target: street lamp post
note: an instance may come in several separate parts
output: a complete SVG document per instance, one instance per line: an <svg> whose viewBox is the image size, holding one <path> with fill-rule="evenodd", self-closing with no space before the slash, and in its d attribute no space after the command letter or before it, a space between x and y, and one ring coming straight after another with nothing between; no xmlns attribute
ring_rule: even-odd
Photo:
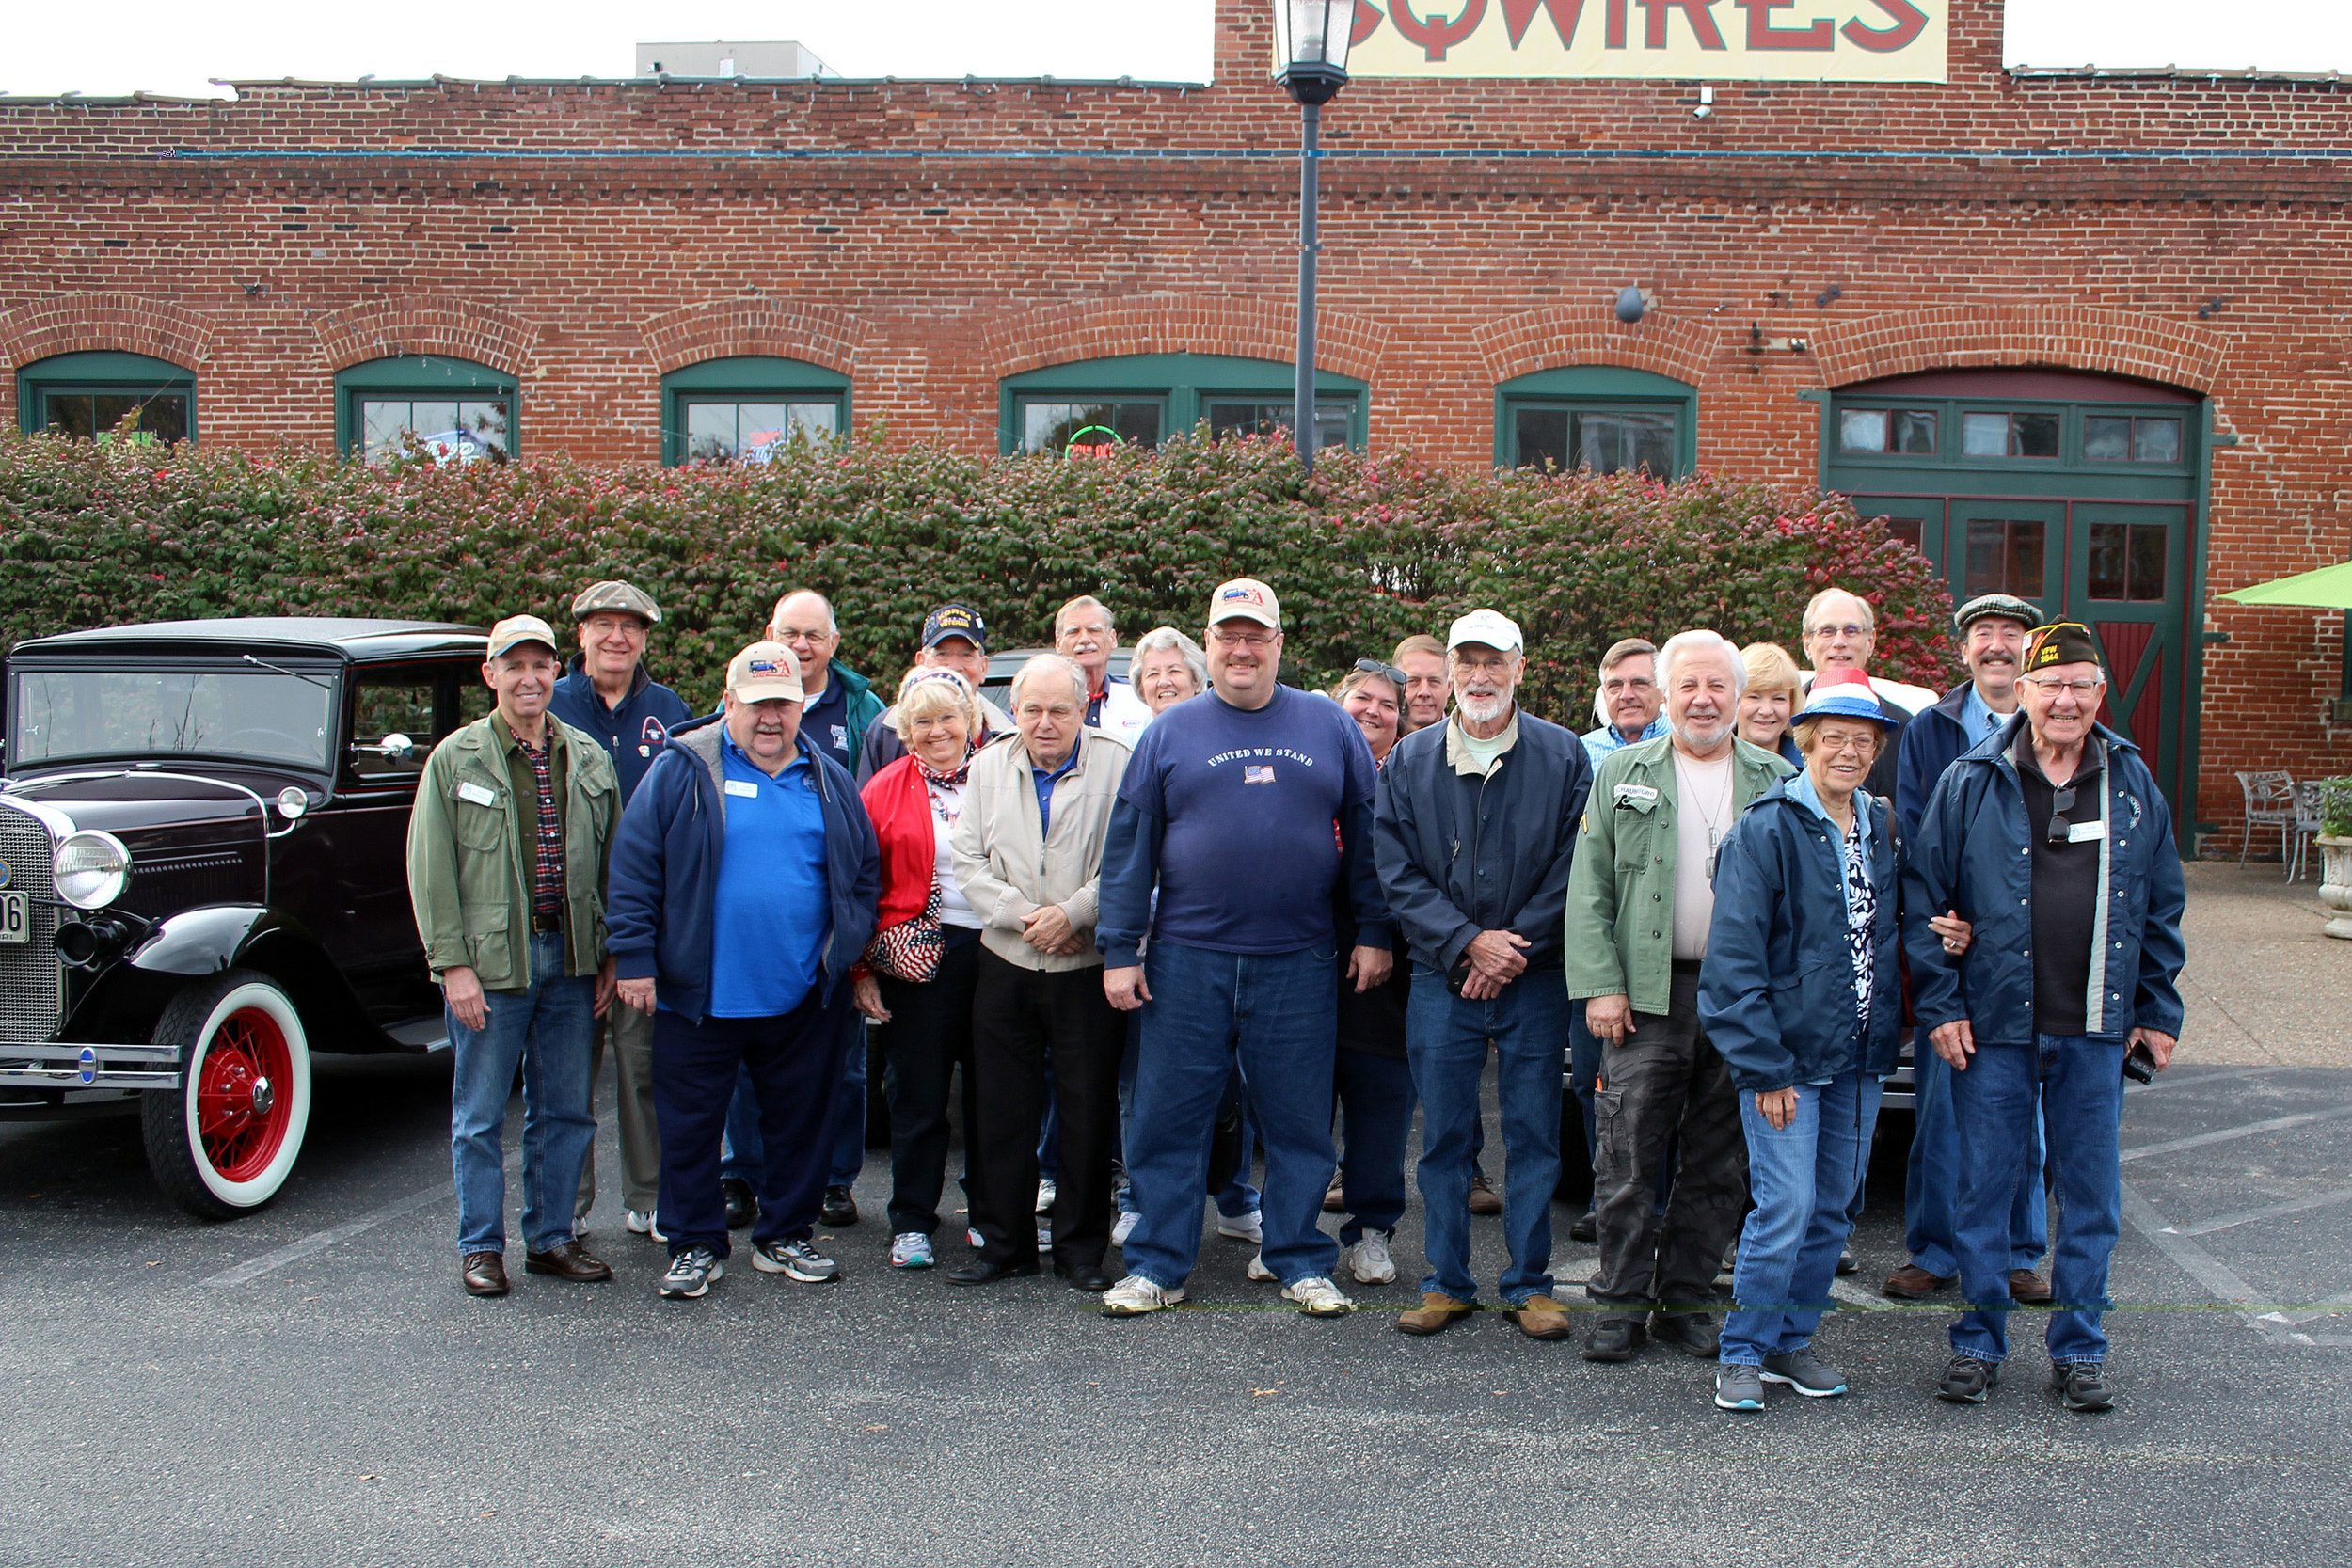
<svg viewBox="0 0 2352 1568"><path fill-rule="evenodd" d="M1319 247L1317 224L1320 110L1347 81L1346 65L1355 23L1356 0L1273 0L1279 80L1301 109L1302 131L1297 349L1293 437L1305 469L1311 474L1319 440L1315 390L1316 271Z"/></svg>

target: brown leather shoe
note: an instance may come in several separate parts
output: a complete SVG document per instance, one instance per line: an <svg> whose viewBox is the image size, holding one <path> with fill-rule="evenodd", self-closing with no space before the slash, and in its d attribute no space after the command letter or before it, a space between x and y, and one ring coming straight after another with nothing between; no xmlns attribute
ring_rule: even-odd
<svg viewBox="0 0 2352 1568"><path fill-rule="evenodd" d="M1502 1212L1502 1201L1483 1173L1477 1173L1473 1175L1471 1191L1469 1199L1469 1210L1473 1215L1493 1216Z"/></svg>
<svg viewBox="0 0 2352 1568"><path fill-rule="evenodd" d="M1537 1294L1530 1296L1511 1313L1519 1330L1529 1338L1540 1340L1557 1340L1566 1338L1571 1331L1571 1322L1563 1305L1548 1295Z"/></svg>
<svg viewBox="0 0 2352 1568"><path fill-rule="evenodd" d="M2009 1286L2013 1300L2021 1304L2037 1306L2049 1304L2053 1299L2053 1289L2044 1277L2031 1269L2015 1269L2009 1275Z"/></svg>
<svg viewBox="0 0 2352 1568"><path fill-rule="evenodd" d="M1888 1277L1882 1287L1883 1294L1897 1300L1918 1300L1947 1288L1952 1282L1949 1277L1935 1275L1913 1263L1907 1263Z"/></svg>
<svg viewBox="0 0 2352 1568"><path fill-rule="evenodd" d="M527 1252L526 1272L536 1275L546 1275L575 1282L608 1282L614 1276L610 1266L587 1252L576 1238L545 1252Z"/></svg>
<svg viewBox="0 0 2352 1568"><path fill-rule="evenodd" d="M1422 1307L1400 1314L1396 1326L1400 1332L1417 1336L1433 1336L1474 1310L1472 1305L1438 1292L1423 1292Z"/></svg>
<svg viewBox="0 0 2352 1568"><path fill-rule="evenodd" d="M471 1295L489 1297L501 1296L509 1292L510 1288L503 1263L503 1254L497 1252L480 1251L464 1255L461 1263L461 1280L465 1290Z"/></svg>
<svg viewBox="0 0 2352 1568"><path fill-rule="evenodd" d="M1341 1214L1345 1212L1342 1179L1336 1174L1328 1186L1323 1201L1323 1212Z"/></svg>

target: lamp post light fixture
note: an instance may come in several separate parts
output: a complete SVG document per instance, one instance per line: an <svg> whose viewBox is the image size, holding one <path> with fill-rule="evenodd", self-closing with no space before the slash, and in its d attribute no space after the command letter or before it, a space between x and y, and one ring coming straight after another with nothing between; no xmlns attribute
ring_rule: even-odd
<svg viewBox="0 0 2352 1568"><path fill-rule="evenodd" d="M1347 81L1346 64L1356 22L1356 0L1273 0L1278 62L1277 78L1301 109L1302 130L1297 352L1293 438L1306 470L1311 474L1320 435L1315 394L1316 267L1319 249L1317 220L1320 111Z"/></svg>

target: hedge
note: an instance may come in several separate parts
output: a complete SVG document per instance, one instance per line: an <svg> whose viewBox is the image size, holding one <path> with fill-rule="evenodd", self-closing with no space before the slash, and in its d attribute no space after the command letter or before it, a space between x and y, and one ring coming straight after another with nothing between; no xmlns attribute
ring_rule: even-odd
<svg viewBox="0 0 2352 1568"><path fill-rule="evenodd" d="M987 614L998 648L1049 641L1053 610L1073 594L1093 593L1113 609L1125 640L1164 622L1199 633L1209 591L1230 576L1263 577L1283 599L1295 677L1317 684L1483 603L1516 617L1529 637L1529 706L1583 727L1597 655L1616 638L1709 626L1739 642L1769 638L1795 651L1803 603L1833 581L1864 594L1879 616L1877 673L1938 688L1956 675L1947 594L1927 562L1838 497L1701 474L1671 485L1627 474L1445 471L1402 454L1326 453L1311 479L1282 441L1187 437L1100 459L989 458L868 441L799 449L762 467L680 468L537 459L510 466L369 467L340 458L0 435L0 640L155 619L265 614L392 616L478 623L530 610L562 626L576 589L602 576L637 581L663 607L651 662L695 703L712 700L725 658L757 633L781 591L814 585L834 602L850 665L887 682L912 659L922 616L936 601L965 598Z"/></svg>

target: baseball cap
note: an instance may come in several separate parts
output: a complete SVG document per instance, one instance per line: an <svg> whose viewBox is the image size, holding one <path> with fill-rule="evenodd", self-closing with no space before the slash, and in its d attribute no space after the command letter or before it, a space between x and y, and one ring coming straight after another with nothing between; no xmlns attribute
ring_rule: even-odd
<svg viewBox="0 0 2352 1568"><path fill-rule="evenodd" d="M1219 586L1212 594L1207 622L1212 626L1229 619L1248 619L1276 630L1282 628L1279 601L1272 588L1258 579L1245 578L1231 580Z"/></svg>
<svg viewBox="0 0 2352 1568"><path fill-rule="evenodd" d="M630 584L615 580L603 580L593 584L577 595L570 609L576 622L598 611L616 611L636 616L650 626L660 624L662 616L651 596Z"/></svg>
<svg viewBox="0 0 2352 1568"><path fill-rule="evenodd" d="M2089 662L2105 667L2096 641L2089 628L2077 623L2060 622L2036 627L2029 635L2022 665L2023 672L2032 672L2055 665Z"/></svg>
<svg viewBox="0 0 2352 1568"><path fill-rule="evenodd" d="M1894 724L1882 708L1866 674L1850 668L1834 668L1816 673L1804 708L1793 717L1797 720L1836 717L1867 720L1891 729Z"/></svg>
<svg viewBox="0 0 2352 1568"><path fill-rule="evenodd" d="M780 642L765 641L751 643L733 657L727 669L725 690L741 702L755 702L779 698L798 702L804 701L798 661L791 650Z"/></svg>
<svg viewBox="0 0 2352 1568"><path fill-rule="evenodd" d="M1978 620L1994 617L2011 619L2029 630L2040 622L2040 612L2025 601L2010 594L1993 593L1975 597L1961 606L1954 615L1954 627L1963 634Z"/></svg>
<svg viewBox="0 0 2352 1568"><path fill-rule="evenodd" d="M922 629L921 646L929 649L947 638L961 636L972 641L979 652L987 651L987 630L983 617L977 610L959 603L947 603L936 607L927 617Z"/></svg>
<svg viewBox="0 0 2352 1568"><path fill-rule="evenodd" d="M494 659L524 641L543 642L552 653L560 649L555 634L545 620L527 614L509 617L497 623L490 631L485 657Z"/></svg>
<svg viewBox="0 0 2352 1568"><path fill-rule="evenodd" d="M1505 652L1520 652L1523 648L1523 638L1519 627L1513 620L1492 610L1481 608L1454 620L1450 628L1447 644L1449 652L1466 644L1482 644Z"/></svg>

